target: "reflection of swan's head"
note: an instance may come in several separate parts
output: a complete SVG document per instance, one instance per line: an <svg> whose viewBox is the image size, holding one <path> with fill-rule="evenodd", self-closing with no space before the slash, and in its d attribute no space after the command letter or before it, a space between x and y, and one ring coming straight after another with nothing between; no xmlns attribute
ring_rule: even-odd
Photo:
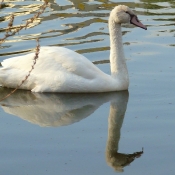
<svg viewBox="0 0 175 175"><path fill-rule="evenodd" d="M107 162L109 166L110 166L117 172L122 172L124 171L124 167L130 165L130 163L134 161L135 159L140 157L143 153L143 150L138 152L133 152L135 153L129 154L120 153L113 151L111 151L107 150L110 151L106 153L107 157L105 158L107 158Z"/></svg>
<svg viewBox="0 0 175 175"><path fill-rule="evenodd" d="M124 5L119 5L117 6L112 10L110 14L110 18L118 24L126 23L130 23L137 26L142 28L146 30L147 30L146 26L143 25L138 19L136 15L130 8Z"/></svg>

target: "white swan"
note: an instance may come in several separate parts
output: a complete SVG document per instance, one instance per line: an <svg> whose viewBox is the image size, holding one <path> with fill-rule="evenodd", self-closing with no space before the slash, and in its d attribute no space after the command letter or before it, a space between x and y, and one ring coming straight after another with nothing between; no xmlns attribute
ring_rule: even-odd
<svg viewBox="0 0 175 175"><path fill-rule="evenodd" d="M110 41L110 54L111 76L106 74L99 69L85 57L71 50L61 47L41 47L39 57L35 66L35 67L30 76L27 80L20 88L30 90L33 92L71 92L75 93L98 92L117 91L124 90L128 89L129 83L128 73L125 61L123 49L121 27L121 23L127 23L129 22L135 25L144 29L148 29L137 19L137 17L129 7L122 5L117 6L111 11L109 19ZM31 68L32 62L33 64L34 53L32 53L24 56L20 56L11 58L5 60L1 63L3 67L0 70L0 85L6 87L15 88L25 77L28 73Z"/></svg>

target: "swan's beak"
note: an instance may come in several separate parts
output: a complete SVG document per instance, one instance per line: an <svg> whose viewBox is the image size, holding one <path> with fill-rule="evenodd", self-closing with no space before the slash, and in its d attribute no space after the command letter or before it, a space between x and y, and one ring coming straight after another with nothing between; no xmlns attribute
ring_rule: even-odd
<svg viewBox="0 0 175 175"><path fill-rule="evenodd" d="M130 23L134 25L144 29L147 30L147 27L142 24L138 19L137 16L133 15L131 18Z"/></svg>

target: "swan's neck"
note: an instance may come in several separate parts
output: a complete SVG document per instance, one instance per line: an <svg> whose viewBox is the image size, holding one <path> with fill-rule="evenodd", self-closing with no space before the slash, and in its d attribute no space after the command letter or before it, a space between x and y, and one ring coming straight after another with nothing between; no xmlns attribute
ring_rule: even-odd
<svg viewBox="0 0 175 175"><path fill-rule="evenodd" d="M109 20L109 24L110 40L110 57L111 73L112 77L113 77L116 79L121 79L123 83L124 81L127 87L129 83L128 73L126 64L124 54L123 48L122 37L121 24L117 24L110 16Z"/></svg>

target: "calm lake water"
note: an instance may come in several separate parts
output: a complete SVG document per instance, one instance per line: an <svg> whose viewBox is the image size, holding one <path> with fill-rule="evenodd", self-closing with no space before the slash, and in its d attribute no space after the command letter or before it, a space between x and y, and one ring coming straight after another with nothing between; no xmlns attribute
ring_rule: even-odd
<svg viewBox="0 0 175 175"><path fill-rule="evenodd" d="M27 29L21 31L16 35L7 39L0 47L0 61L7 58L23 54L34 49L36 44L35 38L39 36L41 45L65 46L82 54L95 63L101 63L96 65L106 73L110 73L108 60L109 56L109 38L107 22L110 10L119 4L129 5L138 15L140 20L148 27L147 31L128 25L123 25L123 39L126 59L130 77L130 84L129 91L123 92L95 94L33 94L27 91L18 91L5 100L1 102L0 115L0 174L5 175L71 175L112 175L122 171L124 175L166 175L175 175L175 169L175 75L175 0L153 0L85 0L52 0L50 5L39 19ZM21 1L5 0L5 7L0 10L0 38L4 37L10 14L15 14L14 26L16 27L22 24L36 13L43 1ZM0 88L0 98L9 93L9 89Z"/></svg>

